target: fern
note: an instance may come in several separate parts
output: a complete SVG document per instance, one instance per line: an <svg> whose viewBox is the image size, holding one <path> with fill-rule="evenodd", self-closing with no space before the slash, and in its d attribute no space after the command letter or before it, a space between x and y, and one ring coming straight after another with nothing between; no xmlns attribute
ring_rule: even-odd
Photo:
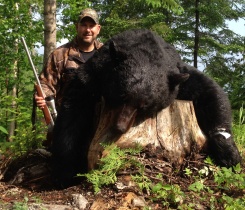
<svg viewBox="0 0 245 210"><path fill-rule="evenodd" d="M99 192L102 186L106 185L113 184L117 181L117 177L116 175L120 170L125 169L131 166L139 166L140 164L138 160L132 156L140 152L141 148L139 147L127 149L121 149L115 145L113 144L109 146L104 146L105 150L107 150L108 154L104 157L100 159L99 165L98 169L92 171L88 173L80 175L78 176L84 176L87 178L88 182L92 183L95 193Z"/></svg>

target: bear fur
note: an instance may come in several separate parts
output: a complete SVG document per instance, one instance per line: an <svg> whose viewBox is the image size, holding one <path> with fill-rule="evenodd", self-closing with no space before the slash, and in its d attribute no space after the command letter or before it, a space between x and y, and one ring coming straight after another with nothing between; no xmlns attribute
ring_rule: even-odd
<svg viewBox="0 0 245 210"><path fill-rule="evenodd" d="M115 128L118 132L125 133L135 121L139 121L167 107L176 99L193 101L194 106L199 126L207 138L210 153L214 158L217 164L228 167L233 166L240 162L241 158L238 150L233 140L231 132L231 108L227 96L219 85L201 72L183 62L176 50L173 46L165 42L162 38L150 31L145 29L137 29L123 32L113 37L104 44L86 64L78 69L76 75L66 89L61 110L58 115L54 129L53 153L54 161L54 176L58 182L64 186L70 183L73 177L78 173L86 172L87 168L87 151L95 130L94 116L96 104L100 99L103 96L108 106L112 108L117 108L121 110L118 115L115 124Z"/></svg>

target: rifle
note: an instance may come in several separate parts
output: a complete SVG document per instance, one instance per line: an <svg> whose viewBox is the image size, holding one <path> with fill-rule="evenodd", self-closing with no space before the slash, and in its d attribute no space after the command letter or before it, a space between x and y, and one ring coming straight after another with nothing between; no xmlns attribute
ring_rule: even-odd
<svg viewBox="0 0 245 210"><path fill-rule="evenodd" d="M54 119L56 118L57 114L55 107L54 98L53 96L44 97L44 93L41 86L36 70L31 58L30 54L25 41L24 37L21 37L21 40L24 46L26 52L28 56L29 61L32 67L32 69L34 73L36 80L37 83L34 84L34 86L37 92L38 96L45 98L46 103L48 104L44 106L44 108L42 109L46 124L47 125L49 126L49 129L52 129L54 125ZM52 112L52 114L47 106L48 105L50 106Z"/></svg>

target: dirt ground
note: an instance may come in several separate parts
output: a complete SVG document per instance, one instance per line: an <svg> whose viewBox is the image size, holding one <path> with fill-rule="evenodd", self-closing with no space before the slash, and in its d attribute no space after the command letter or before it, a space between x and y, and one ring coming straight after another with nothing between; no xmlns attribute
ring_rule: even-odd
<svg viewBox="0 0 245 210"><path fill-rule="evenodd" d="M184 161L182 165L178 167L173 166L166 162L163 157L156 152L151 151L149 149L142 152L137 158L143 164L145 169L144 175L151 180L152 183L156 184L160 182L180 187L182 193L179 200L177 198L175 203L169 194L165 200L163 197L158 197L154 194L146 190L140 190L131 177L132 174L137 174L137 169L133 168L128 168L118 172L117 177L117 181L113 184L103 187L99 193L95 194L92 184L83 179L80 184L65 189L59 190L54 187L51 180L48 166L49 158L42 154L33 153L13 161L8 157L2 157L0 164L1 168L0 179L1 177L0 188L0 209L53 209L51 210L60 209L79 209L104 210L109 209L113 210L140 209L150 209L154 210L163 209L176 209L180 206L187 206L183 209L210 209L209 193L205 192L196 194L192 191L188 190L188 186L195 181L196 172L205 166L204 159L207 157L200 155L194 155L189 159ZM218 200L222 195L223 192L217 190L217 186L213 181L212 174L205 179L205 184L214 190L213 196ZM81 195L85 201L85 208L74 202L74 195ZM234 192L230 192L230 195L236 198L243 197L244 191ZM194 172L191 176L187 176L183 169L187 167ZM214 204L216 209L222 209L221 204L215 202ZM169 191L173 196L180 195L178 192L174 193ZM186 207L191 204L193 204L191 208Z"/></svg>

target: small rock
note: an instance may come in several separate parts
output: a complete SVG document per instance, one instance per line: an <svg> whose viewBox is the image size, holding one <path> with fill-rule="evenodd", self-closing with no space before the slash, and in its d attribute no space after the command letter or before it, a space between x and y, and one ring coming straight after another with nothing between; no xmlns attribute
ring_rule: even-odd
<svg viewBox="0 0 245 210"><path fill-rule="evenodd" d="M143 197L139 196L141 197L137 197L133 198L132 203L133 206L136 207L145 207L146 205L146 203Z"/></svg>
<svg viewBox="0 0 245 210"><path fill-rule="evenodd" d="M72 207L67 205L60 205L44 204L38 204L32 203L34 204L29 204L28 206L28 210L38 210L42 209L49 210L72 210Z"/></svg>
<svg viewBox="0 0 245 210"><path fill-rule="evenodd" d="M87 200L83 195L79 194L72 194L72 197L74 205L75 206L80 210L85 210L88 204L88 201Z"/></svg>
<svg viewBox="0 0 245 210"><path fill-rule="evenodd" d="M42 148L39 148L34 151L34 152L42 156L47 157L51 157L52 155L52 153L47 150Z"/></svg>
<svg viewBox="0 0 245 210"><path fill-rule="evenodd" d="M106 208L105 201L104 203L103 199L99 198L95 200L92 205L90 209L91 210L101 210L106 209L105 206Z"/></svg>

